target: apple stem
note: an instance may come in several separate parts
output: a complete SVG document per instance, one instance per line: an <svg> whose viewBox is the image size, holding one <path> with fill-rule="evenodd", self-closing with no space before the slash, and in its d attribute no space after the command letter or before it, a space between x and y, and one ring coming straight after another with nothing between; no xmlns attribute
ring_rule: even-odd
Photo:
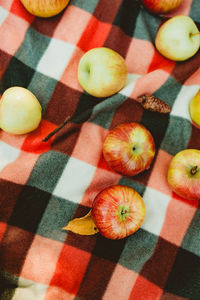
<svg viewBox="0 0 200 300"><path fill-rule="evenodd" d="M194 166L193 168L192 166L191 172L190 170L191 175L195 175L197 171L198 167L199 166Z"/></svg>
<svg viewBox="0 0 200 300"><path fill-rule="evenodd" d="M122 216L127 213L127 209L123 208L125 209L122 209L121 214Z"/></svg>
<svg viewBox="0 0 200 300"><path fill-rule="evenodd" d="M70 116L67 116L65 120L55 129L46 136L46 137L41 141L46 142L54 135L62 128L69 122L70 118Z"/></svg>
<svg viewBox="0 0 200 300"><path fill-rule="evenodd" d="M191 33L190 36L199 35L200 33L200 32L196 32L198 33Z"/></svg>

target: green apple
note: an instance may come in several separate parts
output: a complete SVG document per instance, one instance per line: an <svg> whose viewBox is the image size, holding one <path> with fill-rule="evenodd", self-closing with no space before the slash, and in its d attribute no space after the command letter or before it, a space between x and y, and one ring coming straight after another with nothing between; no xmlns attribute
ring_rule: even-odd
<svg viewBox="0 0 200 300"><path fill-rule="evenodd" d="M194 55L199 50L200 44L200 34L196 25L192 19L189 16L179 15L169 19L169 20L162 24L158 31L156 35L155 41L155 45L158 51L165 57L171 60L176 61L183 61L188 59Z"/></svg>
<svg viewBox="0 0 200 300"><path fill-rule="evenodd" d="M90 50L85 53L80 60L78 67L78 80L83 89L88 93L93 96L98 97L107 97L113 95L119 91L125 86L127 78L127 68L124 60L122 56L115 51L109 48L103 47L98 47Z"/></svg>
<svg viewBox="0 0 200 300"><path fill-rule="evenodd" d="M41 121L42 113L41 114L42 109L40 104L36 97L29 90L22 87L15 86L7 89L3 94L0 101L0 128L5 131L12 134L24 134L32 131L36 129Z"/></svg>
<svg viewBox="0 0 200 300"><path fill-rule="evenodd" d="M70 0L31 0L33 1L27 0L20 0L28 12L36 16L46 18L54 16L58 14L66 7Z"/></svg>
<svg viewBox="0 0 200 300"><path fill-rule="evenodd" d="M189 104L189 110L192 121L197 125L200 126L200 89L199 89L195 96L192 98Z"/></svg>

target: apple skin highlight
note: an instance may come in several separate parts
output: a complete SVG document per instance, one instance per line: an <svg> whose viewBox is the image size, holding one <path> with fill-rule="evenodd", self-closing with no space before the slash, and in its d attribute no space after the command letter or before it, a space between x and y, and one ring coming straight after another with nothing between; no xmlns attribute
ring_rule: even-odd
<svg viewBox="0 0 200 300"><path fill-rule="evenodd" d="M97 195L94 200L92 208L91 213L93 220L97 227L100 233L105 237L109 239L121 239L126 237L132 234L137 231L140 227L144 219L145 215L145 205L141 196L133 189L127 186L115 185L106 188Z"/></svg>

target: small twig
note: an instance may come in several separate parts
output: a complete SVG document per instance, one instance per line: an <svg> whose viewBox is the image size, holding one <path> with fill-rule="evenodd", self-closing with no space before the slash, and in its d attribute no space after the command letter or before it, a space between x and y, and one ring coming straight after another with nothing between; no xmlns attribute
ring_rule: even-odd
<svg viewBox="0 0 200 300"><path fill-rule="evenodd" d="M62 128L68 123L71 117L69 116L67 116L65 120L55 129L46 136L46 137L41 141L46 142L54 135Z"/></svg>
<svg viewBox="0 0 200 300"><path fill-rule="evenodd" d="M163 113L165 114L170 112L171 110L170 106L162 100L152 95L143 95L134 100L141 104L141 105L145 110L149 110L155 112ZM47 135L47 136L41 141L46 142L61 129L70 121L71 117L69 116L67 116L65 120L54 130Z"/></svg>

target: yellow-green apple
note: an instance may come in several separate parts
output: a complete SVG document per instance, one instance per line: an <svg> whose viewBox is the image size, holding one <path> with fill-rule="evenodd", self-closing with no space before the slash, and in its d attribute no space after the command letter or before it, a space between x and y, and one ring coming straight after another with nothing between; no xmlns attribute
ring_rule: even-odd
<svg viewBox="0 0 200 300"><path fill-rule="evenodd" d="M172 11L179 7L182 1L183 0L141 0L141 1L146 9L151 12L156 14L167 13Z"/></svg>
<svg viewBox="0 0 200 300"><path fill-rule="evenodd" d="M113 50L109 48L105 47L98 47L90 50L85 53L80 60L78 67L78 80L83 89L89 94L96 97L107 97L113 95L119 91L125 86L127 78L127 68L125 62L123 58L120 54Z"/></svg>
<svg viewBox="0 0 200 300"><path fill-rule="evenodd" d="M186 149L177 153L172 159L169 166L168 173L168 177L167 177L169 185L174 192L180 196L186 199L191 200L200 200L200 150L194 149Z"/></svg>
<svg viewBox="0 0 200 300"><path fill-rule="evenodd" d="M42 113L42 109L40 104L36 97L27 89L22 87L14 86L16 87L11 87L6 90L3 94L0 101L0 128L3 130L12 134L24 134L32 131L36 129L41 121Z"/></svg>
<svg viewBox="0 0 200 300"><path fill-rule="evenodd" d="M173 17L168 20L161 25L157 32L155 40L155 45L157 50L165 57L171 60L176 61L183 61L188 59L195 55L199 49L200 45L200 34L198 29L196 25L190 16L179 15L174 17Z"/></svg>
<svg viewBox="0 0 200 300"><path fill-rule="evenodd" d="M116 127L108 133L103 144L103 154L106 161L111 168L115 171L124 175L131 176L138 174L145 170L149 168L152 161L155 155L155 145L154 140L150 132L142 125L136 122L130 122L121 124Z"/></svg>
<svg viewBox="0 0 200 300"><path fill-rule="evenodd" d="M119 185L112 185L114 186L107 187L96 196L93 202L91 212L91 216L99 231L103 236L109 239L119 239L124 238L132 234L137 231L140 227L144 219L145 215L145 205L141 196L132 188L127 186Z"/></svg>
<svg viewBox="0 0 200 300"><path fill-rule="evenodd" d="M20 0L28 12L36 16L46 18L54 16L58 14L66 7L70 0L27 0Z"/></svg>
<svg viewBox="0 0 200 300"><path fill-rule="evenodd" d="M199 89L195 96L192 98L189 104L189 110L192 121L197 125L200 126L200 89Z"/></svg>

